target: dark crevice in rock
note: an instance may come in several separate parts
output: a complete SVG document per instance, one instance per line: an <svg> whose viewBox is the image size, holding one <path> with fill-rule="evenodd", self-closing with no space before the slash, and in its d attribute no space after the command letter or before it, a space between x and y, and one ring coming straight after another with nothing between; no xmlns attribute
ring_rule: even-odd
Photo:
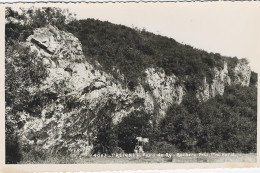
<svg viewBox="0 0 260 173"><path fill-rule="evenodd" d="M31 42L35 44L43 50L49 54L51 54L51 56L54 52L51 51L47 48L49 47L47 47L43 44L37 40L33 38L32 37Z"/></svg>

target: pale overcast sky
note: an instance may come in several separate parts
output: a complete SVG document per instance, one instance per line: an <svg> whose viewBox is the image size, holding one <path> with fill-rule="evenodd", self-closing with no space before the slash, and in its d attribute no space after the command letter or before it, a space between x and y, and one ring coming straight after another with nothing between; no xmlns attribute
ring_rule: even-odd
<svg viewBox="0 0 260 173"><path fill-rule="evenodd" d="M181 2L176 3L172 2L165 2L163 3L86 3L74 5L70 4L63 4L63 8L68 8L71 12L76 13L79 19L93 18L118 24L126 25L131 27L133 25L139 28L144 28L148 31L173 38L179 42L193 46L210 52L219 53L222 55L248 59L251 67L254 71L260 72L257 68L259 64L260 54L260 2L197 2L195 3L191 2L187 3ZM58 4L53 4L54 6L58 6Z"/></svg>

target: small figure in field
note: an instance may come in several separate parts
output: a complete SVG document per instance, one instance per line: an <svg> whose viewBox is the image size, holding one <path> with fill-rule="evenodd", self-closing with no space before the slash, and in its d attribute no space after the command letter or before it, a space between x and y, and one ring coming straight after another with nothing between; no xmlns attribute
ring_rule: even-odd
<svg viewBox="0 0 260 173"><path fill-rule="evenodd" d="M136 145L134 151L134 153L138 153L139 151L139 147L140 146Z"/></svg>
<svg viewBox="0 0 260 173"><path fill-rule="evenodd" d="M144 153L143 146L139 146L139 153Z"/></svg>

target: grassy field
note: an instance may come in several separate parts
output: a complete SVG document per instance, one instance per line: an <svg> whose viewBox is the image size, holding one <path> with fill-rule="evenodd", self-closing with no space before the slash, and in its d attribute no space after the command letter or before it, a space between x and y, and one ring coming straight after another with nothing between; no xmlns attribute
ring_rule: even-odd
<svg viewBox="0 0 260 173"><path fill-rule="evenodd" d="M103 157L99 156L95 156L69 159L65 157L49 157L44 160L39 159L38 161L31 159L22 161L18 164L81 164L102 163L158 163L170 163L168 162L177 163L217 163L240 162L248 162L252 163L256 162L256 153L243 154L241 153L180 153L159 155L157 154L145 153L147 154L131 155L116 155Z"/></svg>

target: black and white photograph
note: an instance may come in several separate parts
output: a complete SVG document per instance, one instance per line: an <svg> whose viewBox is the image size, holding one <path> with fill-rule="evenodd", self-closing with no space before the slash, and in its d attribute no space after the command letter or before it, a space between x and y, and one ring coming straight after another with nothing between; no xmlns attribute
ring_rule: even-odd
<svg viewBox="0 0 260 173"><path fill-rule="evenodd" d="M181 2L153 3L87 3L47 4L5 4L5 15L4 45L5 49L4 77L5 113L5 164L118 164L213 163L257 163L257 99L260 35L260 4L256 2L220 3L216 2L190 3Z"/></svg>

